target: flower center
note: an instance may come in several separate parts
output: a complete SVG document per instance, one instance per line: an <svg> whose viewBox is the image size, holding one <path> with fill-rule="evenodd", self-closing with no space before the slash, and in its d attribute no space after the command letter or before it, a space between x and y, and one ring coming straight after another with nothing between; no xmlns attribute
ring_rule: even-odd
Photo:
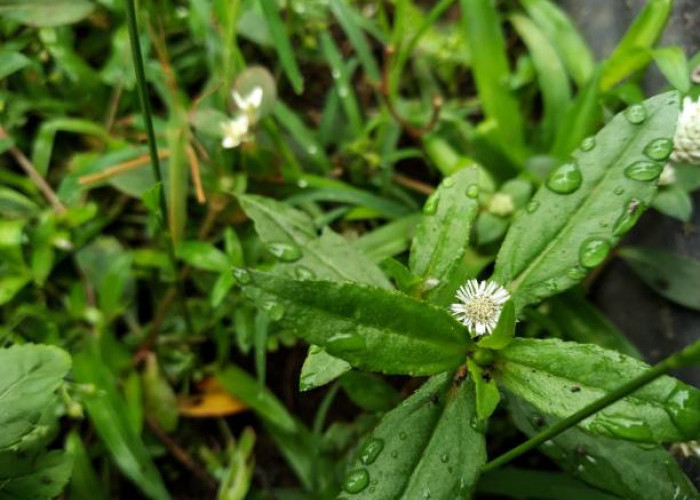
<svg viewBox="0 0 700 500"><path fill-rule="evenodd" d="M473 321L485 323L490 321L494 318L498 311L499 307L498 303L493 298L485 296L477 296L470 300L465 306L467 314Z"/></svg>

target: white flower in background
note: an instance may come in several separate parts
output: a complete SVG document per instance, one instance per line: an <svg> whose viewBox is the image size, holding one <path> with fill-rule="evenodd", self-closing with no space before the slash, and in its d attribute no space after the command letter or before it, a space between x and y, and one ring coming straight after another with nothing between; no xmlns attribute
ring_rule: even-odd
<svg viewBox="0 0 700 500"><path fill-rule="evenodd" d="M485 281L469 280L466 284L460 287L455 297L460 301L451 305L452 314L474 334L478 336L491 333L496 326L500 317L503 304L509 300L511 294L504 288L491 280Z"/></svg>
<svg viewBox="0 0 700 500"><path fill-rule="evenodd" d="M259 86L255 86L249 93L243 96L234 89L232 93L233 99L237 107L244 113L249 116L255 116L262 103L263 93L263 89Z"/></svg>
<svg viewBox="0 0 700 500"><path fill-rule="evenodd" d="M237 147L247 138L249 127L249 118L245 115L240 115L232 119L221 123L221 125L223 132L222 146L228 149Z"/></svg>
<svg viewBox="0 0 700 500"><path fill-rule="evenodd" d="M666 163L659 177L658 182L658 186L668 186L673 184L677 181L676 175L676 171L674 167L670 163Z"/></svg>
<svg viewBox="0 0 700 500"><path fill-rule="evenodd" d="M675 162L682 163L700 164L700 99L694 103L691 98L686 97L683 102L683 107L679 117L674 142L674 150L670 158Z"/></svg>

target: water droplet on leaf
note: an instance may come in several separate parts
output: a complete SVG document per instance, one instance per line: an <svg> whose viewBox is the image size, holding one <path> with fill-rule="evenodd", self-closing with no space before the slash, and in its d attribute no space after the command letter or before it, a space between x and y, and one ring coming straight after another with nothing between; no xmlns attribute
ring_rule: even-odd
<svg viewBox="0 0 700 500"><path fill-rule="evenodd" d="M295 275L297 279L304 280L311 280L316 277L315 273L310 269L304 266L299 265L295 269Z"/></svg>
<svg viewBox="0 0 700 500"><path fill-rule="evenodd" d="M267 245L268 251L274 256L280 260L286 262L293 262L301 258L302 252L300 248L295 244L284 242L274 242Z"/></svg>
<svg viewBox="0 0 700 500"><path fill-rule="evenodd" d="M360 460L363 464L368 465L372 464L377 458L381 452L384 446L384 441L380 439L370 439L364 446L361 451L359 456Z"/></svg>
<svg viewBox="0 0 700 500"><path fill-rule="evenodd" d="M629 107L625 110L624 114L627 120L631 123L635 124L639 124L643 122L646 118L646 110L642 104L636 104Z"/></svg>
<svg viewBox="0 0 700 500"><path fill-rule="evenodd" d="M477 198L479 194L479 186L476 184L471 184L467 187L466 194L469 198Z"/></svg>
<svg viewBox="0 0 700 500"><path fill-rule="evenodd" d="M627 233L636 223L641 215L644 211L645 207L641 202L635 199L631 199L624 209L623 212L613 226L613 234L616 236L621 236Z"/></svg>
<svg viewBox="0 0 700 500"><path fill-rule="evenodd" d="M407 438L407 433L403 431L399 432L399 438L402 440L406 440Z"/></svg>
<svg viewBox="0 0 700 500"><path fill-rule="evenodd" d="M369 472L365 469L356 469L350 471L347 475L343 484L343 489L347 492L353 494L361 493L369 484Z"/></svg>
<svg viewBox="0 0 700 500"><path fill-rule="evenodd" d="M453 177L448 177L444 179L442 183L444 187L448 188L453 186L455 183L455 181Z"/></svg>
<svg viewBox="0 0 700 500"><path fill-rule="evenodd" d="M424 215L434 215L437 211L439 201L439 197L437 193L433 193L427 200L424 206L423 211Z"/></svg>
<svg viewBox="0 0 700 500"><path fill-rule="evenodd" d="M538 209L540 205L538 201L532 200L534 201L531 201L527 204L526 209L527 213L533 213Z"/></svg>
<svg viewBox="0 0 700 500"><path fill-rule="evenodd" d="M574 192L581 186L582 178L581 171L575 163L567 163L558 167L553 171L550 174L547 181L547 187L552 191L559 194L568 194Z"/></svg>
<svg viewBox="0 0 700 500"><path fill-rule="evenodd" d="M651 181L658 178L664 166L660 163L649 161L641 160L626 166L624 173L628 178L639 181Z"/></svg>
<svg viewBox="0 0 700 500"><path fill-rule="evenodd" d="M240 268L234 268L233 273L234 277L239 284L247 284L251 282L252 278L250 274L247 270Z"/></svg>
<svg viewBox="0 0 700 500"><path fill-rule="evenodd" d="M267 312L269 316L273 321L277 321L281 320L284 315L285 310L283 305L277 302L273 301L268 301L263 304L263 309Z"/></svg>
<svg viewBox="0 0 700 500"><path fill-rule="evenodd" d="M582 266L589 268L595 267L602 262L607 256L611 248L610 242L600 238L589 238L583 242L579 250L579 261Z"/></svg>
<svg viewBox="0 0 700 500"><path fill-rule="evenodd" d="M673 150L673 141L666 138L659 138L653 140L647 144L643 151L645 155L651 159L660 161L665 160L669 157Z"/></svg>
<svg viewBox="0 0 700 500"><path fill-rule="evenodd" d="M595 146L596 145L596 141L595 137L591 136L587 137L581 142L580 149L585 152L591 151Z"/></svg>
<svg viewBox="0 0 700 500"><path fill-rule="evenodd" d="M440 457L441 462L443 463L447 463L449 460L449 454L447 453L443 453Z"/></svg>

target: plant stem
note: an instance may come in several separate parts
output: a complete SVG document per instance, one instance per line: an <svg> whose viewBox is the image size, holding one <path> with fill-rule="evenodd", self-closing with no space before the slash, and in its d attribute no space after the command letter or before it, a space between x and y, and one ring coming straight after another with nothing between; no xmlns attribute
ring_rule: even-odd
<svg viewBox="0 0 700 500"><path fill-rule="evenodd" d="M162 225L165 240L169 259L177 281L178 293L188 333L193 335L194 331L187 306L183 281L179 278L180 274L175 253L174 243L168 231L168 217L167 204L164 190L159 158L152 118L152 112L147 90L147 83L138 32L136 15L135 0L126 0L126 7L127 21L133 61L137 82L137 87L145 124L152 169L155 180L162 187L159 191L159 201Z"/></svg>
<svg viewBox="0 0 700 500"><path fill-rule="evenodd" d="M549 440L585 419L619 400L627 396L671 370L695 363L700 359L700 340L682 350L671 355L637 377L578 411L537 434L530 439L487 463L481 471L485 473L504 465L521 455Z"/></svg>

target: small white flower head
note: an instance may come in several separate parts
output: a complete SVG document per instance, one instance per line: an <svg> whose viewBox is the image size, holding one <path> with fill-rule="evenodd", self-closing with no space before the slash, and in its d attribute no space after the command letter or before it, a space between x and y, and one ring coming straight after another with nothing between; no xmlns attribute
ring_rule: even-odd
<svg viewBox="0 0 700 500"><path fill-rule="evenodd" d="M675 183L677 179L676 174L676 170L671 163L666 163L658 179L658 186L667 186L671 185Z"/></svg>
<svg viewBox="0 0 700 500"><path fill-rule="evenodd" d="M223 147L228 149L237 147L247 138L249 127L249 118L245 115L240 115L232 119L221 123L223 133L222 144Z"/></svg>
<svg viewBox="0 0 700 500"><path fill-rule="evenodd" d="M459 302L452 304L450 308L454 316L469 329L472 334L478 336L491 333L496 326L500 317L503 305L510 299L510 294L506 289L495 282L489 280L485 281L470 280L458 289L456 296Z"/></svg>
<svg viewBox="0 0 700 500"><path fill-rule="evenodd" d="M263 90L261 86L255 86L249 93L243 96L235 90L232 91L233 100L238 108L247 115L255 115L262 104Z"/></svg>
<svg viewBox="0 0 700 500"><path fill-rule="evenodd" d="M491 199L488 206L488 211L493 214L499 216L504 217L510 215L515 209L515 207L512 196L510 194L502 193L495 193Z"/></svg>
<svg viewBox="0 0 700 500"><path fill-rule="evenodd" d="M676 131L674 139L674 150L670 158L675 162L680 163L700 164L700 98L695 103L691 98L686 97L683 102L683 107L679 117Z"/></svg>

